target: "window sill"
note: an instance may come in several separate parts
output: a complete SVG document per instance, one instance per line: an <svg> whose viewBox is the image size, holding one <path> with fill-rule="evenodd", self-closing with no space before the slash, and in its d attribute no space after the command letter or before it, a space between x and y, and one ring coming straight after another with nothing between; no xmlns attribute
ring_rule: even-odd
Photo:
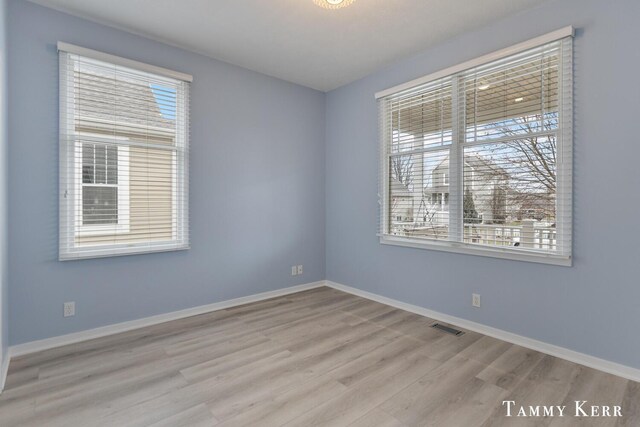
<svg viewBox="0 0 640 427"><path fill-rule="evenodd" d="M88 259L123 256L161 252L167 252L189 250L190 248L189 244L183 244L162 242L164 243L160 243L135 245L117 245L86 247L82 247L59 253L59 261L70 261Z"/></svg>
<svg viewBox="0 0 640 427"><path fill-rule="evenodd" d="M396 236L382 235L379 240L381 244L433 250L470 255L482 256L496 258L520 261L571 267L573 257L540 253L518 249L504 249L488 247L483 247L462 243L440 241L429 241Z"/></svg>

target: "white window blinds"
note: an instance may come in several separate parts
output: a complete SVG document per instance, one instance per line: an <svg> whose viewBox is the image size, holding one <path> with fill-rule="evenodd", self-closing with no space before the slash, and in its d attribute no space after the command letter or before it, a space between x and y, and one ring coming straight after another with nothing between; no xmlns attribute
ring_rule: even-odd
<svg viewBox="0 0 640 427"><path fill-rule="evenodd" d="M60 196L59 259L65 260L185 249L189 248L188 193L189 96L189 76L65 44L59 44L60 77Z"/></svg>
<svg viewBox="0 0 640 427"><path fill-rule="evenodd" d="M379 99L381 145L380 198L381 210L379 231L382 243L393 243L454 251L562 264L570 263L571 247L572 37L566 36L532 46L507 50L508 54L492 55L490 61L477 60L450 73L436 73L438 78L394 91L386 91Z"/></svg>

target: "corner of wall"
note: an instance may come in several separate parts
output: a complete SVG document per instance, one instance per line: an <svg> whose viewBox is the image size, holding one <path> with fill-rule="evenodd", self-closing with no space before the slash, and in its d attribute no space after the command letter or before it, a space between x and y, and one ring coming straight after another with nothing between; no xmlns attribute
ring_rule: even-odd
<svg viewBox="0 0 640 427"><path fill-rule="evenodd" d="M7 71L7 54L8 41L7 26L8 0L0 0L0 102L0 392L4 387L9 361L8 352L8 297L7 246L8 235L7 218L7 150L8 142Z"/></svg>

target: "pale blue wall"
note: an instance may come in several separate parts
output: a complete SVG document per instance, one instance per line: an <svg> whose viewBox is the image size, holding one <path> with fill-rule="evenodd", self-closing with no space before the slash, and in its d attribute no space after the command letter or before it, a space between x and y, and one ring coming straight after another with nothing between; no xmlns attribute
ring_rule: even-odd
<svg viewBox="0 0 640 427"><path fill-rule="evenodd" d="M9 1L10 146L9 189L10 343L15 344L324 279L324 94L153 41L64 14L23 1ZM192 74L194 78L191 102L191 219L192 247L190 251L60 263L57 259L58 195L58 59L55 45L59 40ZM63 301L76 301L76 317L66 319L62 316ZM292 264L304 264L304 276L290 277Z"/></svg>
<svg viewBox="0 0 640 427"><path fill-rule="evenodd" d="M640 189L638 125L640 110L640 91L638 82L640 26L640 0L558 0L448 41L419 55L402 61L359 81L329 93L327 97L326 191L327 231L326 243L327 279L621 363L640 368L640 340L637 335L640 322ZM575 148L574 267L568 268L391 246L381 246L376 238L378 145L375 92L567 25L578 27L575 43ZM471 308L471 292L482 294L482 309Z"/></svg>
<svg viewBox="0 0 640 427"><path fill-rule="evenodd" d="M8 252L7 219L7 148L8 144L7 75L7 0L0 0L0 364L7 357L8 345L8 279L7 256Z"/></svg>

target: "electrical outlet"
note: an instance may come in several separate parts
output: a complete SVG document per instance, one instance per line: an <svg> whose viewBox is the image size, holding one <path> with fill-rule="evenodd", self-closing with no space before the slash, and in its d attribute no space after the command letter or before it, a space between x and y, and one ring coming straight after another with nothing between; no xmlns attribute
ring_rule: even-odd
<svg viewBox="0 0 640 427"><path fill-rule="evenodd" d="M302 275L303 273L303 265L298 265L297 268L297 275Z"/></svg>
<svg viewBox="0 0 640 427"><path fill-rule="evenodd" d="M297 266L292 266L291 269L291 275L294 276L298 275L298 270Z"/></svg>
<svg viewBox="0 0 640 427"><path fill-rule="evenodd" d="M472 303L473 307L480 307L481 305L481 296L478 294L472 294Z"/></svg>
<svg viewBox="0 0 640 427"><path fill-rule="evenodd" d="M75 302L65 302L64 305L63 309L63 313L64 317L68 317L75 316Z"/></svg>

